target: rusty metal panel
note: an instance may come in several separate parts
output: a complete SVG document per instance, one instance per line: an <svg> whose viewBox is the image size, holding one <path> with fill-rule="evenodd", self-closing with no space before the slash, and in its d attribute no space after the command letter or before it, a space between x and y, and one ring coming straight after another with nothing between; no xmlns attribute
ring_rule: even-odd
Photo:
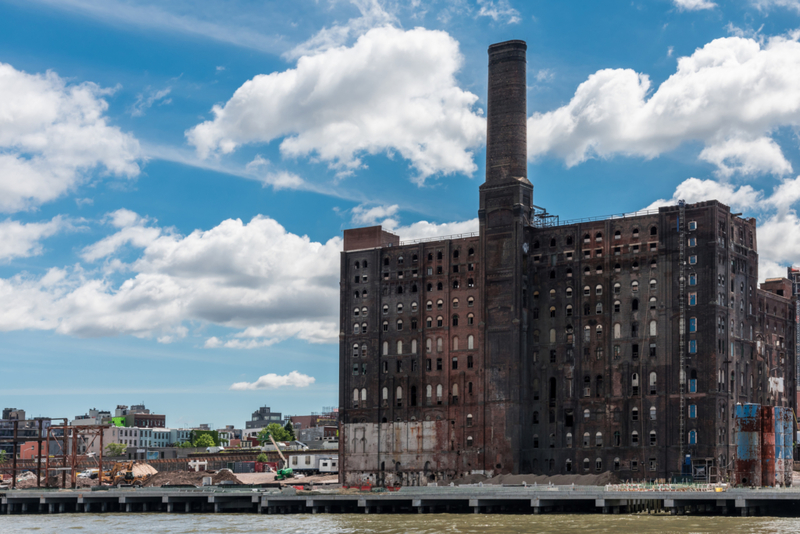
<svg viewBox="0 0 800 534"><path fill-rule="evenodd" d="M772 406L761 406L761 462L762 476L761 474L762 485L772 487L776 485L776 472L780 477L777 483L783 484L783 476L782 471L777 471L776 466L776 429L775 412Z"/></svg>
<svg viewBox="0 0 800 534"><path fill-rule="evenodd" d="M761 441L761 414L760 405L756 404L736 405L735 425L737 448L737 456L735 466L734 481L736 485L753 486L761 486L761 453L760 449Z"/></svg>

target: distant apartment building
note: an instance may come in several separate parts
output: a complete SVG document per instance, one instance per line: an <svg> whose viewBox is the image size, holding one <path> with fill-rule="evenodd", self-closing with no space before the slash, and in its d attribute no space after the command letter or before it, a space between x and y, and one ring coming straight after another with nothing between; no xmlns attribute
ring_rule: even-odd
<svg viewBox="0 0 800 534"><path fill-rule="evenodd" d="M12 408L4 408L2 414L2 420L25 420L25 411L20 409Z"/></svg>
<svg viewBox="0 0 800 534"><path fill-rule="evenodd" d="M278 412L274 412L268 407L264 406L252 413L251 420L246 422L245 429L258 429L263 428L272 423L283 424L282 414Z"/></svg>
<svg viewBox="0 0 800 534"><path fill-rule="evenodd" d="M71 425L76 426L87 426L109 424L111 423L112 417L111 412L106 410L99 410L95 408L91 408L86 414L76 416L75 419L70 422Z"/></svg>

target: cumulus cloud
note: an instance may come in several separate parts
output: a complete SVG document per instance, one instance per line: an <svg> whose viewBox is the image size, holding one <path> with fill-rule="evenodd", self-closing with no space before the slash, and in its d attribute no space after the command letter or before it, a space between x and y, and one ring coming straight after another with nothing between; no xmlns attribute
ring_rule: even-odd
<svg viewBox="0 0 800 534"><path fill-rule="evenodd" d="M35 256L41 254L43 250L41 240L54 235L64 230L72 228L70 221L61 216L56 216L51 221L35 223L22 223L8 219L0 223L0 263L15 258L21 258Z"/></svg>
<svg viewBox="0 0 800 534"><path fill-rule="evenodd" d="M510 24L515 24L521 21L519 12L510 6L508 0L478 0L478 4L480 8L478 12L478 16L483 17L488 17L492 19L496 22L501 21Z"/></svg>
<svg viewBox="0 0 800 534"><path fill-rule="evenodd" d="M712 2L709 0L673 0L676 6L682 11L692 11L710 9L716 7L716 3Z"/></svg>
<svg viewBox="0 0 800 534"><path fill-rule="evenodd" d="M186 236L161 228L132 212L120 211L110 215L107 220L116 232L81 252L85 262L104 260L118 270L100 278L78 266L62 269L53 268L42 277L20 274L0 281L0 330L41 329L82 337L128 335L157 338L167 343L188 334L184 323L214 324L241 330L229 340L219 341L222 346L230 340L234 348L263 345L294 337L320 343L336 342L338 335L338 297L340 237L321 244L288 232L274 220L259 215L246 224L239 220L226 220L210 230L198 230ZM142 251L132 263L123 264L117 256L123 244ZM120 283L113 282L124 271L132 274Z"/></svg>
<svg viewBox="0 0 800 534"><path fill-rule="evenodd" d="M410 225L393 228L392 231L400 236L401 240L409 240L429 238L478 232L479 228L479 223L477 218L464 221L438 224L425 221L414 222Z"/></svg>
<svg viewBox="0 0 800 534"><path fill-rule="evenodd" d="M763 193L755 191L750 185L736 187L731 184L718 182L713 180L702 180L695 178L690 178L678 185L672 199L659 199L645 209L656 209L662 206L676 205L679 200L684 200L688 203L695 203L707 200L717 200L737 210L754 209L763 197Z"/></svg>
<svg viewBox="0 0 800 534"><path fill-rule="evenodd" d="M464 62L456 41L446 33L419 28L407 31L386 26L370 30L358 39L352 47L335 47L313 56L301 56L295 69L257 76L240 87L228 102L213 108L214 118L187 131L185 135L201 157L231 153L244 143L267 143L281 137L280 150L284 157L315 156L345 175L363 166L361 158L366 154L397 153L409 161L420 183L433 174L472 173L477 169L472 152L484 143L486 121L473 108L478 96L457 87L454 75Z"/></svg>
<svg viewBox="0 0 800 534"><path fill-rule="evenodd" d="M778 145L768 136L776 127L800 125L800 44L792 39L773 37L764 43L740 37L728 37L715 40L678 61L678 71L653 91L648 76L629 69L609 69L598 71L581 84L568 104L551 112L534 114L528 121L529 158L534 159L548 153L563 158L570 167L593 157L609 157L617 154L652 158L675 148L685 141L696 140L706 145L700 157L718 166L720 175L773 173L782 174L792 171Z"/></svg>
<svg viewBox="0 0 800 534"><path fill-rule="evenodd" d="M30 74L14 69L11 65L0 63L0 212L12 212L29 209L55 199L91 178L93 171L100 170L112 175L131 178L137 176L140 171L137 161L140 156L139 144L135 138L108 124L105 115L108 105L102 97L111 92L92 83L69 84L55 73Z"/></svg>
<svg viewBox="0 0 800 534"><path fill-rule="evenodd" d="M241 391L249 390L272 389L283 387L307 387L315 382L315 378L298 372L299 371L293 371L286 375L279 375L271 373L259 377L257 381L253 382L240 382L232 384L230 389Z"/></svg>

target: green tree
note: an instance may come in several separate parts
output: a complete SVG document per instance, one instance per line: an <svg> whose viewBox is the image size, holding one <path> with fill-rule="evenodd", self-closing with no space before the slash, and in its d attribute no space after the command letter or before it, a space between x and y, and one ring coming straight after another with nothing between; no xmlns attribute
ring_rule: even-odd
<svg viewBox="0 0 800 534"><path fill-rule="evenodd" d="M286 424L283 428L288 434L291 437L287 438L292 441L296 441L296 436L294 430L291 420L288 420Z"/></svg>
<svg viewBox="0 0 800 534"><path fill-rule="evenodd" d="M196 447L203 448L216 446L215 445L213 437L207 434L202 434L195 440L194 445Z"/></svg>
<svg viewBox="0 0 800 534"><path fill-rule="evenodd" d="M122 456L126 454L127 450L127 445L119 443L110 443L105 446L106 454L110 456Z"/></svg>
<svg viewBox="0 0 800 534"><path fill-rule="evenodd" d="M0 450L0 464L4 464L8 459L7 458L7 452L4 450Z"/></svg>
<svg viewBox="0 0 800 534"><path fill-rule="evenodd" d="M268 458L266 454L265 453L261 453L257 456L256 460L257 462L261 462L261 463L269 461L268 460Z"/></svg>
<svg viewBox="0 0 800 534"><path fill-rule="evenodd" d="M277 423L270 423L266 428L262 429L257 438L262 444L270 442L269 435L271 435L277 441L288 441L292 439L287 431Z"/></svg>

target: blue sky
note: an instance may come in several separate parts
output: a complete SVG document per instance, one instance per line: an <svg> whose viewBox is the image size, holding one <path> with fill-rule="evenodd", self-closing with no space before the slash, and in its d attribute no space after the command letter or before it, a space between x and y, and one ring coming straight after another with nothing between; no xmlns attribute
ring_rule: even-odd
<svg viewBox="0 0 800 534"><path fill-rule="evenodd" d="M476 230L477 189L484 175L486 48L493 42L519 38L528 41L529 175L535 186L535 203L566 219L635 211L683 199L692 202L714 197L758 219L762 277L784 274L787 264L800 264L800 189L797 127L800 122L800 0L561 2L498 0L304 0L296 1L0 0L0 361L3 371L0 406L24 408L29 414L71 418L88 410L142 402L167 417L169 426L242 424L260 404L288 414L309 413L338 403L338 257L344 228L380 223L407 239Z"/></svg>

